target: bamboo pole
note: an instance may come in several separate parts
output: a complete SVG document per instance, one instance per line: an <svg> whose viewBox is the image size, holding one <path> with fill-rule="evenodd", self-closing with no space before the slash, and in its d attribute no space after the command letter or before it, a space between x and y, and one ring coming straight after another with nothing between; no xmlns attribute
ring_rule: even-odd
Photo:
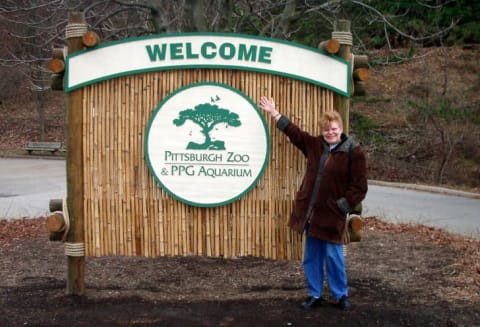
<svg viewBox="0 0 480 327"><path fill-rule="evenodd" d="M166 254L165 247L164 227L164 219L165 213L164 208L165 208L164 204L162 200L158 201L160 207L160 211L157 214L159 225L159 236L160 250L159 252L160 256L164 256Z"/></svg>
<svg viewBox="0 0 480 327"><path fill-rule="evenodd" d="M220 232L222 220L221 220L219 212L220 210L217 208L214 209L215 214L214 218L214 222L215 230L214 228L215 238L215 256L220 256L221 250L220 252L220 247L221 241L220 243L221 237Z"/></svg>
<svg viewBox="0 0 480 327"><path fill-rule="evenodd" d="M184 214L182 215L181 226L182 246L182 255L185 256L189 254L189 244L188 223L188 209L185 205L184 208Z"/></svg>

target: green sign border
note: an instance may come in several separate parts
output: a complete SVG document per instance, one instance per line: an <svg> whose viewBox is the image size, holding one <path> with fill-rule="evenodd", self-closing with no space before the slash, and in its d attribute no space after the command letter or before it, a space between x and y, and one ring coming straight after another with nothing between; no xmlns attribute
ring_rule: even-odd
<svg viewBox="0 0 480 327"><path fill-rule="evenodd" d="M259 109L255 102L245 94L239 90L227 84L214 82L199 82L186 85L173 91L165 97L155 109L150 118L147 125L144 141L144 150L147 164L151 173L155 180L161 187L164 191L175 199L192 206L201 207L217 207L229 204L238 200L245 196L248 193L258 184L258 182L263 176L269 161L271 144L269 129L264 116ZM230 90L238 94L248 101L256 111L263 124L267 145L265 159L259 174L249 187L246 188L243 192L228 200L222 202L206 204L204 203L199 203L190 201L179 196L172 191L161 182L152 166L148 150L149 146L148 142L151 126L156 116L166 102L179 93L187 89L203 85L212 85L222 87Z"/></svg>

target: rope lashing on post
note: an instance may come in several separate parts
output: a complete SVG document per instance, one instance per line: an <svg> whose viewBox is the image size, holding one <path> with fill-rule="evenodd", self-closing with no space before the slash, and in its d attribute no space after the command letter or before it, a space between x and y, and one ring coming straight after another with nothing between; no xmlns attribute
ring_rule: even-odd
<svg viewBox="0 0 480 327"><path fill-rule="evenodd" d="M67 198L64 198L62 202L62 211L64 219L65 225L64 232L62 238L63 241L65 241L70 228L70 220L67 202Z"/></svg>
<svg viewBox="0 0 480 327"><path fill-rule="evenodd" d="M66 38L69 39L69 38L82 37L88 30L88 25L84 23L68 23L66 27Z"/></svg>
<svg viewBox="0 0 480 327"><path fill-rule="evenodd" d="M65 255L67 256L76 257L80 257L85 256L85 244L84 242L78 243L65 242Z"/></svg>
<svg viewBox="0 0 480 327"><path fill-rule="evenodd" d="M347 245L351 243L349 230L348 229L348 224L345 228L344 237L344 245Z"/></svg>
<svg viewBox="0 0 480 327"><path fill-rule="evenodd" d="M64 248L66 256L79 257L85 256L85 243L83 242L79 243L65 242L64 243L65 248ZM65 241L70 228L70 220L67 200L66 198L63 200L62 207L65 223L65 227L64 234L62 238Z"/></svg>
<svg viewBox="0 0 480 327"><path fill-rule="evenodd" d="M350 45L350 47L353 43L353 39L352 34L351 32L338 31L334 31L333 33L332 31L332 38L338 40L340 44L345 45Z"/></svg>

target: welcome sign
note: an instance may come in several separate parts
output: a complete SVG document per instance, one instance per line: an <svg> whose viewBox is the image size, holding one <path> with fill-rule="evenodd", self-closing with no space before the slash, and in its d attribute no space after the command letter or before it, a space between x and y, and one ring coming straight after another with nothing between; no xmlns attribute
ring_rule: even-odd
<svg viewBox="0 0 480 327"><path fill-rule="evenodd" d="M76 257L84 246L86 256L144 256L148 257L196 255L228 258L250 256L272 259L302 259L303 237L286 228L296 192L301 179L299 172L304 166L304 158L278 133L272 130L275 120L268 120L256 104L261 95L274 96L282 111L307 130L314 132L318 127L318 117L323 112L334 110L336 105L348 99L352 77L350 61L318 49L283 40L254 36L220 33L187 33L151 35L98 44L87 49L82 43L85 29L73 18L67 29L68 54L65 58L65 72L56 76L63 78L68 104L69 155L67 159L69 216L75 218L68 236L69 254ZM69 260L69 271L82 273L84 260ZM82 277L69 276L70 285L75 285Z"/></svg>
<svg viewBox="0 0 480 327"><path fill-rule="evenodd" d="M103 44L93 49L89 49L67 56L66 69L65 90L70 91L99 81L121 76L151 71L191 68L223 68L262 72L298 79L330 89L337 93L348 96L350 91L350 64L340 58L325 53L319 50L294 43L275 39L234 34L204 33L184 33L182 34L165 34L125 40Z"/></svg>
<svg viewBox="0 0 480 327"><path fill-rule="evenodd" d="M145 132L144 148L148 167L156 182L172 197L190 205L202 207L213 207L229 204L242 197L254 187L263 174L269 154L269 132L263 117L253 101L237 89L225 84L213 83L200 83L182 86L172 91L158 106L153 113ZM233 34L186 33L184 34L158 35L112 42L74 53L66 57L65 90L68 92L94 83L119 77L153 71L189 69L194 68L229 69L266 73L300 80L329 89L343 95L349 95L350 65L342 59L302 45L275 39Z"/></svg>
<svg viewBox="0 0 480 327"><path fill-rule="evenodd" d="M190 205L206 207L223 205L237 200L254 187L266 167L269 150L269 132L264 120L253 101L237 90L226 85L213 83L201 83L189 85L170 94L158 107L152 116L147 129L145 144L145 151L150 169L157 182L173 197Z"/></svg>

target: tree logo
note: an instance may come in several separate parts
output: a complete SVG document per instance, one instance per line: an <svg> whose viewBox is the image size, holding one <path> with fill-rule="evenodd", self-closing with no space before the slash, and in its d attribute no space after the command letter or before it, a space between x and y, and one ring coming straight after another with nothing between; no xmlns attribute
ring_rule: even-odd
<svg viewBox="0 0 480 327"><path fill-rule="evenodd" d="M145 139L145 151L147 163L154 178L163 190L176 199L190 205L206 207L220 206L236 201L253 189L263 174L269 154L269 132L263 115L252 100L238 90L224 84L216 83L195 83L176 90L167 96L159 105L153 113L148 124Z"/></svg>
<svg viewBox="0 0 480 327"><path fill-rule="evenodd" d="M214 127L225 122L227 128L228 126L237 127L241 125L238 114L229 111L229 110L220 108L216 105L208 103L196 105L194 109L187 109L180 112L178 118L174 119L173 123L177 126L182 126L188 120L189 120L201 127L201 132L205 137L205 141L201 144L193 142L189 142L186 149L191 150L225 150L225 142L220 140L212 141L210 134ZM216 98L220 100L217 94ZM212 97L212 103L214 101Z"/></svg>

